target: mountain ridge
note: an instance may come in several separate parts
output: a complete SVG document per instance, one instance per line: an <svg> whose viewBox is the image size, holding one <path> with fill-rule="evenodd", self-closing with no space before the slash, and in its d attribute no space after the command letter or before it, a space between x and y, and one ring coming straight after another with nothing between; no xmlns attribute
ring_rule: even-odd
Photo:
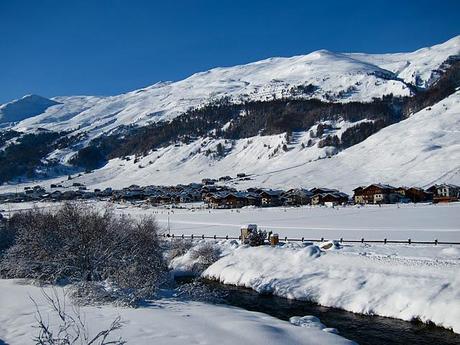
<svg viewBox="0 0 460 345"><path fill-rule="evenodd" d="M291 181L302 184L292 173L305 172L318 178L317 185L334 183L327 173L317 175L310 167L319 171L341 157L353 157L340 164L354 172L357 156L350 154L366 143L376 143L375 139L386 141L393 151L397 149L390 137L378 133L392 127L398 135L405 135L398 126L404 127L406 117L447 100L453 105L460 100L454 88L460 86L460 35L442 44L408 53L387 54L335 53L323 50L288 58L271 58L244 65L216 68L195 74L178 82L162 82L120 95L103 97L87 96L54 97L48 100L57 103L45 108L42 113L11 124L0 137L3 149L0 153L0 160L6 160L0 170L3 181L39 176L48 178L81 172L82 168L92 172L83 175L82 181L91 185L122 184L128 174L140 181L158 180L168 184L173 181L194 182L206 177L218 177L238 170L265 177L254 179L251 183L280 186ZM422 180L437 180L441 175L457 180L459 174L441 166L425 176L393 167L397 177L407 181L416 181L410 177L417 176ZM431 152L442 162L459 154L456 150L447 150L449 145L455 148L459 139L454 131L446 134L449 140L438 145L434 137L432 147L442 147ZM460 126L455 120L459 115L435 106L438 115L428 118L425 125L435 127L444 113L453 118L452 127ZM417 170L427 147L421 144L412 150L406 163L414 159ZM23 150L28 150L31 141L41 154L36 156L30 150L28 162L11 160ZM390 160L383 151L378 153L368 146L375 158L362 153L369 160ZM343 187L341 180L357 180L345 174L331 187ZM414 143L427 133L421 130L419 136L412 134ZM286 174L286 179L273 178L273 174ZM385 175L374 173L381 180Z"/></svg>

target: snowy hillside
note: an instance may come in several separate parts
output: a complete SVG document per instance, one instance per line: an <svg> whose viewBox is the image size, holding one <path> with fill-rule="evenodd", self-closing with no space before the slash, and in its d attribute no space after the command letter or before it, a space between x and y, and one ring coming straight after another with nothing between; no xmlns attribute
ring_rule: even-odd
<svg viewBox="0 0 460 345"><path fill-rule="evenodd" d="M433 183L447 182L460 183L460 90L454 94L430 108L425 109L398 123L387 127L362 142L330 157L331 147L319 148L315 145L311 147L301 147L310 137L309 132L294 133L294 138L288 146L288 151L279 150L274 153L285 141L285 135L261 136L240 140L225 144L225 140L213 140L206 138L178 146L173 145L162 148L142 158L136 163L132 160L112 159L106 166L91 173L83 175L75 180L96 187L117 187L128 186L134 182L141 185L156 184L170 184L196 182L206 177L216 178L230 174L234 176L240 171L252 175L252 180L238 182L234 187L241 188L254 185L270 187L327 186L349 192L358 185L379 182L410 185L428 186ZM232 149L223 159L215 159L202 153L209 148L213 150L219 142ZM335 124L339 129L334 132L339 136L350 123L340 122Z"/></svg>
<svg viewBox="0 0 460 345"><path fill-rule="evenodd" d="M394 73L400 78L406 82L423 88L427 87L435 81L439 73L438 69L446 59L446 56L456 55L460 55L460 36L457 36L444 43L427 48L423 48L411 53L381 54L364 54L358 53L346 54L351 58L379 66Z"/></svg>
<svg viewBox="0 0 460 345"><path fill-rule="evenodd" d="M376 55L364 54L342 54L321 50L305 55L286 58L272 58L244 65L215 69L195 74L183 81L158 83L148 87L117 96L103 97L57 97L52 100L63 103L43 110L42 114L26 119L17 125L16 129L23 130L40 127L56 130L77 130L88 132L93 136L109 131L121 125L142 124L173 118L191 107L196 107L207 103L211 100L227 96L236 102L243 100L265 100L283 96L290 96L347 102L352 101L371 101L373 97L379 97L389 94L405 96L411 94L409 83L424 86L429 84L433 79L433 70L437 70L449 56L460 54L460 35L444 43L410 53ZM292 89L298 86L309 87L306 91L293 94Z"/></svg>

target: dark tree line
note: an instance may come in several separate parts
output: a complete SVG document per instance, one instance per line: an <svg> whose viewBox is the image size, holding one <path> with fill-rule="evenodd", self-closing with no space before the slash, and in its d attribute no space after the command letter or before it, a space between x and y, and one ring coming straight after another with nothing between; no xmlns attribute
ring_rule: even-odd
<svg viewBox="0 0 460 345"><path fill-rule="evenodd" d="M9 145L3 150L0 151L0 183L7 181L19 176L25 176L30 177L34 176L36 168L41 165L41 161L44 157L55 149L56 140L64 134L60 133L46 131L32 134L26 134L16 138L16 143Z"/></svg>

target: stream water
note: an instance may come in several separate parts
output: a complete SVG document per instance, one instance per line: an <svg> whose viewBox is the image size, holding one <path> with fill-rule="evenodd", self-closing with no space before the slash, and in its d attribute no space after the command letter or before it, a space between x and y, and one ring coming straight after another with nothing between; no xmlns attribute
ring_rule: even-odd
<svg viewBox="0 0 460 345"><path fill-rule="evenodd" d="M420 322L411 322L385 317L356 314L339 309L324 307L306 301L290 300L270 295L262 295L252 290L244 288L227 285L211 281L199 280L211 294L220 297L212 303L221 303L253 311L262 312L283 320L288 320L293 316L313 315L317 317L328 327L336 328L341 335L362 345L397 344L406 345L410 344L425 345L460 344L460 335L443 328ZM191 279L180 279L177 284L189 284Z"/></svg>

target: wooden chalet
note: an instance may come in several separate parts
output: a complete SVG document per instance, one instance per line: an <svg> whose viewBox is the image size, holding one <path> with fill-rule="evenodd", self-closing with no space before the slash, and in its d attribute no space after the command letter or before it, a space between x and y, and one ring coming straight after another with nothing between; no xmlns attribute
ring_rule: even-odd
<svg viewBox="0 0 460 345"><path fill-rule="evenodd" d="M311 199L311 204L314 205L323 205L327 204L336 205L344 204L348 203L348 199L349 199L348 195L342 192L336 191L334 192L320 193L316 193Z"/></svg>
<svg viewBox="0 0 460 345"><path fill-rule="evenodd" d="M449 202L458 201L460 198L460 186L455 185L451 184L436 184L427 189L428 192L432 193L433 197L433 203L445 202Z"/></svg>
<svg viewBox="0 0 460 345"><path fill-rule="evenodd" d="M284 200L284 204L287 205L291 206L302 205L306 205L311 204L311 199L313 195L313 193L306 189L301 188L297 188L295 189L291 189L285 192L282 196Z"/></svg>
<svg viewBox="0 0 460 345"><path fill-rule="evenodd" d="M397 193L395 187L389 185L379 184L372 184L366 187L359 187L354 189L354 194L353 199L355 203L360 204L381 204L398 202L401 198L400 194Z"/></svg>

